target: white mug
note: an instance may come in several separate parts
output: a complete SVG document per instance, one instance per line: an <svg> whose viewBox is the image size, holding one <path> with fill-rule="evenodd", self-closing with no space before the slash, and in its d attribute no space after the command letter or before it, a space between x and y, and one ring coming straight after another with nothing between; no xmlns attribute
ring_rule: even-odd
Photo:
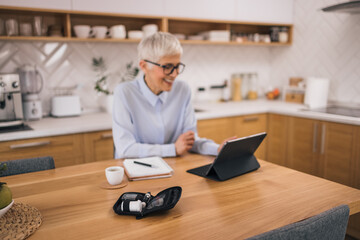
<svg viewBox="0 0 360 240"><path fill-rule="evenodd" d="M90 37L90 34L92 30L90 26L88 25L75 25L74 27L74 31L77 37L80 38L86 38Z"/></svg>
<svg viewBox="0 0 360 240"><path fill-rule="evenodd" d="M105 169L105 173L107 180L110 185L117 185L121 183L123 179L124 173L124 168L119 166L113 166Z"/></svg>
<svg viewBox="0 0 360 240"><path fill-rule="evenodd" d="M142 25L143 37L145 38L151 35L152 35L158 31L158 26L155 24L148 24L143 26Z"/></svg>
<svg viewBox="0 0 360 240"><path fill-rule="evenodd" d="M115 38L124 39L126 37L126 33L125 26L123 25L115 25L110 28L109 35L111 38Z"/></svg>
<svg viewBox="0 0 360 240"><path fill-rule="evenodd" d="M17 20L13 19L7 19L5 23L7 35L10 36L17 36L18 34L18 24Z"/></svg>
<svg viewBox="0 0 360 240"><path fill-rule="evenodd" d="M25 36L32 36L32 27L31 23L20 23L20 35Z"/></svg>
<svg viewBox="0 0 360 240"><path fill-rule="evenodd" d="M102 39L106 37L108 30L109 29L105 26L93 26L92 28L94 36L98 39Z"/></svg>
<svg viewBox="0 0 360 240"><path fill-rule="evenodd" d="M139 30L131 30L133 31L128 31L128 38L131 39L142 39L143 37L143 32Z"/></svg>

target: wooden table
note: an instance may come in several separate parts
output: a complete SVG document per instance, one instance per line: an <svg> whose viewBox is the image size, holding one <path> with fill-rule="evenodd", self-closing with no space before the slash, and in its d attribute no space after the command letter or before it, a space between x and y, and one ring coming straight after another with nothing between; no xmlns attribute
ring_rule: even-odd
<svg viewBox="0 0 360 240"><path fill-rule="evenodd" d="M175 171L175 175L170 178L130 182L126 187L115 190L102 189L98 186L105 180L104 169L109 166L122 164L122 160L112 160L68 167L60 168L53 170L1 178L0 180L7 182L12 191L16 202L26 203L39 209L43 216L43 224L29 239L167 239L242 239L310 217L341 204L349 204L351 215L360 212L360 191L349 187L260 160L261 168L257 171L222 182L209 180L187 173L187 169L203 165L212 161L213 157L189 154L180 158L165 158ZM174 209L139 220L132 216L122 216L114 214L112 207L121 194L128 191L145 192L150 191L154 195L166 188L177 185L181 186L183 190L182 197Z"/></svg>

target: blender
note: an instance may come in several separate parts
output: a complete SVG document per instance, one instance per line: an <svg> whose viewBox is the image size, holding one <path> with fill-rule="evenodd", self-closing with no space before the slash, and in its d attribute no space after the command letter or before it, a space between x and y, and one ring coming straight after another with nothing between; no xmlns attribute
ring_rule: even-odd
<svg viewBox="0 0 360 240"><path fill-rule="evenodd" d="M23 105L24 118L27 120L37 120L42 118L42 103L40 99L39 93L41 92L43 85L43 78L40 72L36 68L36 66L25 65L19 69L19 73L21 86L21 91L22 95Z"/></svg>

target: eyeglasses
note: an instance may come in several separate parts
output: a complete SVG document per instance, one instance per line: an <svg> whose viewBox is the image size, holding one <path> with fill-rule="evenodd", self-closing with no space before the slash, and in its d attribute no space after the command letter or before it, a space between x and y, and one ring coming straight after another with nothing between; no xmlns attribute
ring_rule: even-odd
<svg viewBox="0 0 360 240"><path fill-rule="evenodd" d="M172 64L161 65L161 64L153 62L148 60L143 60L146 62L153 64L162 68L165 75L171 75L176 68L177 75L183 72L186 64L180 63L175 66Z"/></svg>

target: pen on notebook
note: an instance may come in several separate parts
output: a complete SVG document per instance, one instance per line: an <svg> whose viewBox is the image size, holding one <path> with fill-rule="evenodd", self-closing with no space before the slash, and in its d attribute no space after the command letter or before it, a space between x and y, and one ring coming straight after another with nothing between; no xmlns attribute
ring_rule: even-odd
<svg viewBox="0 0 360 240"><path fill-rule="evenodd" d="M134 161L134 164L137 164L149 167L154 167L150 164L144 163L142 162Z"/></svg>

